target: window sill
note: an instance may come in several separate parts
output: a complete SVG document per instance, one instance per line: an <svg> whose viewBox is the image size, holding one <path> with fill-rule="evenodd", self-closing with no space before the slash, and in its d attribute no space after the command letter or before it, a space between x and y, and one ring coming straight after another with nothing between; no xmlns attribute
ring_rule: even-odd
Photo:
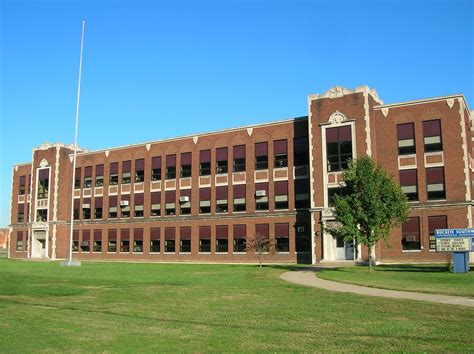
<svg viewBox="0 0 474 354"><path fill-rule="evenodd" d="M110 254L117 254L117 252L108 251L105 253Z"/></svg>
<svg viewBox="0 0 474 354"><path fill-rule="evenodd" d="M275 253L279 254L283 254L287 255L291 253L288 251L284 251L286 252L281 251L281 252L278 251Z"/></svg>
<svg viewBox="0 0 474 354"><path fill-rule="evenodd" d="M244 252L233 252L234 255L245 255L248 253Z"/></svg>
<svg viewBox="0 0 474 354"><path fill-rule="evenodd" d="M288 208L284 208L286 209L274 209L274 211L287 211L291 210Z"/></svg>
<svg viewBox="0 0 474 354"><path fill-rule="evenodd" d="M129 254L132 252L121 252L123 251L119 252L121 254Z"/></svg>
<svg viewBox="0 0 474 354"><path fill-rule="evenodd" d="M418 253L422 252L422 250L402 250L402 253Z"/></svg>
<svg viewBox="0 0 474 354"><path fill-rule="evenodd" d="M142 252L132 252L132 254L136 254L141 255L144 253Z"/></svg>
<svg viewBox="0 0 474 354"><path fill-rule="evenodd" d="M448 200L446 199L430 199L432 200L427 200L426 203L432 203L441 202L445 202Z"/></svg>
<svg viewBox="0 0 474 354"><path fill-rule="evenodd" d="M215 255L227 255L230 253L228 252L215 252Z"/></svg>
<svg viewBox="0 0 474 354"><path fill-rule="evenodd" d="M176 252L166 252L165 250L164 254L169 255L176 255Z"/></svg>
<svg viewBox="0 0 474 354"><path fill-rule="evenodd" d="M188 255L192 254L190 253L192 252L179 252L179 254Z"/></svg>
<svg viewBox="0 0 474 354"><path fill-rule="evenodd" d="M244 214L247 212L245 211L235 211L231 213L235 214Z"/></svg>
<svg viewBox="0 0 474 354"><path fill-rule="evenodd" d="M102 254L102 251L93 251L95 252L91 252L94 254Z"/></svg>
<svg viewBox="0 0 474 354"><path fill-rule="evenodd" d="M267 210L255 210L256 213L262 213L269 212L268 208Z"/></svg>
<svg viewBox="0 0 474 354"><path fill-rule="evenodd" d="M211 252L200 252L197 254L204 255L210 255L213 253Z"/></svg>

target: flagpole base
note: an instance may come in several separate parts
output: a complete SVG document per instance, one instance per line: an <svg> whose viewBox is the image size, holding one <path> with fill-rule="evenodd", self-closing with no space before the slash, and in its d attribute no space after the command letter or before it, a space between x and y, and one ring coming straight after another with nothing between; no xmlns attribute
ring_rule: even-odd
<svg viewBox="0 0 474 354"><path fill-rule="evenodd" d="M77 266L81 266L81 262L79 261L73 261L65 260L60 262L60 266L70 267Z"/></svg>

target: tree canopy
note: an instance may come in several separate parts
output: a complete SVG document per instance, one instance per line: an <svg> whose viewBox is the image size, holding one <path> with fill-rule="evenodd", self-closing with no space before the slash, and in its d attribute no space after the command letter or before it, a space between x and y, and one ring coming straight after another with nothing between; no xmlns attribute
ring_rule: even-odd
<svg viewBox="0 0 474 354"><path fill-rule="evenodd" d="M344 184L339 195L335 195L333 200L334 214L337 226L329 230L332 234L341 236L347 241L355 241L368 247L369 253L369 271L372 264L372 250L375 244L381 240L388 242L391 228L395 226L400 226L407 218L409 209L406 197L397 182L368 156L363 156L358 159L350 161L348 169L344 172Z"/></svg>

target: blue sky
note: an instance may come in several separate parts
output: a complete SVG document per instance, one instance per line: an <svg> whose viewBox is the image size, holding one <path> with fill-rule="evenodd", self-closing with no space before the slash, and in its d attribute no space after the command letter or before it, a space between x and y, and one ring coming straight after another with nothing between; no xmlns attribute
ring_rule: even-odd
<svg viewBox="0 0 474 354"><path fill-rule="evenodd" d="M8 225L12 164L30 161L32 148L45 141L73 143L81 22L82 17L86 18L86 27L79 135L79 144L90 150L306 115L307 94L323 92L336 85L352 88L365 84L377 89L381 98L387 103L458 93L465 93L470 108L474 110L473 47L473 2L468 0L424 1L98 1L42 1L0 0L0 226Z"/></svg>

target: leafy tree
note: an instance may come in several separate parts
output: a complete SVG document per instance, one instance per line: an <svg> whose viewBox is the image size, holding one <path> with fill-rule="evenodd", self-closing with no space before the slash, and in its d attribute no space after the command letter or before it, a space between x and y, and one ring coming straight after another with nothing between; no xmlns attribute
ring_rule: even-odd
<svg viewBox="0 0 474 354"><path fill-rule="evenodd" d="M394 179L368 156L363 156L356 160L352 160L344 174L345 185L340 194L335 196L333 200L335 220L337 226L328 230L331 234L343 237L345 241L355 241L368 247L369 255L369 273L373 265L372 251L375 244L380 240L388 243L391 227L400 226L407 218L409 209L406 196Z"/></svg>
<svg viewBox="0 0 474 354"><path fill-rule="evenodd" d="M246 246L246 252L255 252L256 255L259 261L259 267L262 268L262 264L263 258L267 255L272 255L276 253L275 242L267 237L258 233L253 237L247 237Z"/></svg>

